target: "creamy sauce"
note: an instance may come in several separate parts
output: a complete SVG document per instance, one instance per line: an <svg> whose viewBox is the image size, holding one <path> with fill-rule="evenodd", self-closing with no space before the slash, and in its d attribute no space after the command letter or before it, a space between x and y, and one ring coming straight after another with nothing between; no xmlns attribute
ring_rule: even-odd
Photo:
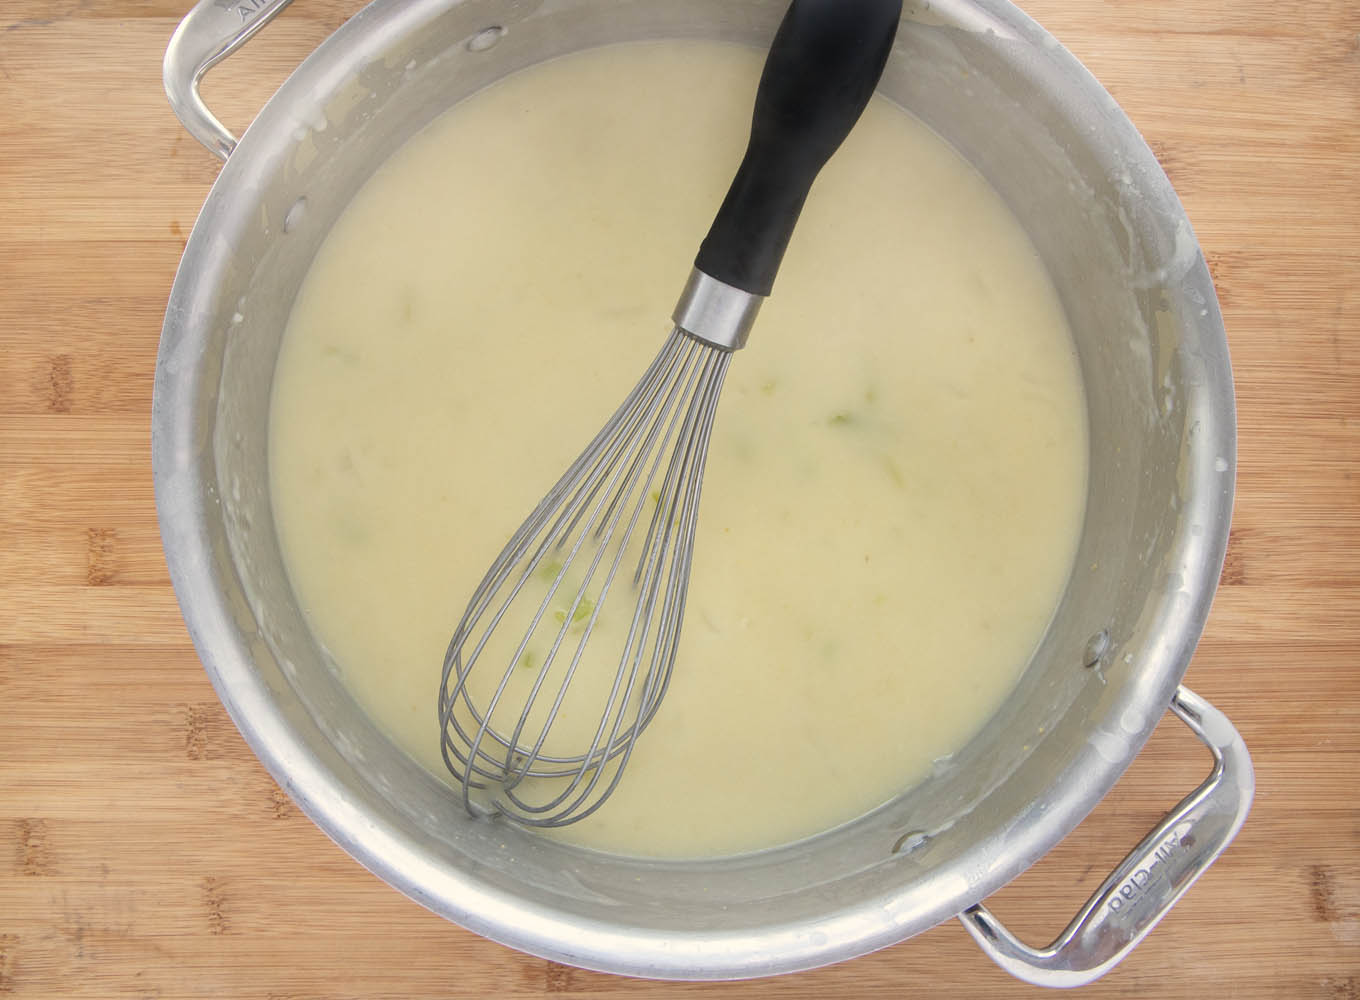
<svg viewBox="0 0 1360 1000"><path fill-rule="evenodd" d="M1085 494L1086 426L1076 357L1058 302L1035 252L997 195L941 139L880 97L817 182L748 347L734 357L713 432L684 635L671 688L616 794L598 814L556 835L585 845L644 856L698 856L759 849L813 834L856 817L907 789L979 731L1017 681L1058 603L1074 554ZM435 707L444 648L470 593L511 532L629 390L669 332L667 317L743 149L761 57L737 47L679 41L608 47L517 73L456 107L391 157L335 225L297 299L278 366L271 413L271 490L281 542L296 595L356 700L414 758L442 777Z"/></svg>

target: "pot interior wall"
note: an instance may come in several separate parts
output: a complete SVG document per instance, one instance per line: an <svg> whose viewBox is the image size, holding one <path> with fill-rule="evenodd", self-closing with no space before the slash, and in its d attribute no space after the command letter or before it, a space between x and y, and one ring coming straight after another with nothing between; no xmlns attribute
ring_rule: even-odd
<svg viewBox="0 0 1360 1000"><path fill-rule="evenodd" d="M803 844L748 857L680 864L613 858L550 843L499 824L470 821L438 782L393 746L357 709L306 626L287 582L272 524L267 486L267 411L273 367L293 297L318 246L355 191L390 151L451 104L511 71L564 52L632 38L707 37L763 45L784 6L777 2L638 0L608 4L472 0L456 5L413 3L399 33L385 20L341 62L291 88L292 106L266 108L228 165L198 228L227 220L226 199L252 200L228 236L235 248L220 273L196 430L206 444L204 475L215 487L221 514L210 526L220 576L230 582L237 625L260 677L318 765L339 778L351 807L369 815L385 837L426 855L432 868L472 873L488 893L523 898L546 914L672 933L811 926L877 899L885 911L881 927L858 930L861 951L944 919L1027 866L1093 805L1151 732L1183 670L1190 649L1162 637L1189 628L1192 644L1209 595L1191 588L1210 563L1215 578L1226 528L1202 494L1216 459L1232 462L1232 429L1213 413L1226 362L1220 342L1198 335L1219 319L1208 277L1167 179L1116 107L1069 97L1080 68L1023 18L993 16L985 6L942 3L905 21L881 89L944 136L989 178L1024 224L1053 276L1076 336L1087 393L1092 446L1087 519L1067 597L1013 698L983 733L928 780L866 818ZM407 874L392 879L422 901L477 928L478 916ZM467 43L491 25L506 29L490 49ZM364 30L362 13L345 31Z"/></svg>

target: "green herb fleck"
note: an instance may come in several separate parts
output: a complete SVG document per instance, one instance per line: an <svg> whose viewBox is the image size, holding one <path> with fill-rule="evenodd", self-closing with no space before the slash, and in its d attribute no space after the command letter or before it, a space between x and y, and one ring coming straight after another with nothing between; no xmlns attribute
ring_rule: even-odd
<svg viewBox="0 0 1360 1000"><path fill-rule="evenodd" d="M322 357L350 365L357 365L360 361L359 354L334 344L328 344L323 347L321 353Z"/></svg>
<svg viewBox="0 0 1360 1000"><path fill-rule="evenodd" d="M883 455L882 460L885 470L895 485L901 488L905 488L906 483L906 479L901 469L893 458L887 455Z"/></svg>
<svg viewBox="0 0 1360 1000"><path fill-rule="evenodd" d="M572 622L573 626L579 626L588 619L594 609L595 605L591 599L583 597L572 615ZM553 613L556 621L559 625L565 623L567 619L567 611L562 608L556 608Z"/></svg>
<svg viewBox="0 0 1360 1000"><path fill-rule="evenodd" d="M846 426L856 423L856 417L851 413L847 411L837 411L829 417L827 423L831 426Z"/></svg>

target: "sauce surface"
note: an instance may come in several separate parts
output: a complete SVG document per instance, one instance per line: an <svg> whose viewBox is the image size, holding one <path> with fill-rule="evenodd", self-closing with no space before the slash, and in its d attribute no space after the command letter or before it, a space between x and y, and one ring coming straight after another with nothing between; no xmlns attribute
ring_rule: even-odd
<svg viewBox="0 0 1360 1000"><path fill-rule="evenodd" d="M907 789L982 728L1018 679L1055 609L1070 570L1083 514L1087 441L1080 373L1060 305L1035 252L999 197L944 141L880 96L814 186L777 281L746 348L734 356L713 430L683 639L671 687L616 793L599 813L554 835L588 846L638 856L704 856L773 847L849 821ZM270 420L270 490L283 553L299 601L354 697L401 748L442 777L436 705L444 648L469 596L506 539L631 388L669 331L668 315L744 148L761 55L716 43L665 42L601 48L521 71L455 107L392 156L356 197L325 242L295 303L276 372Z"/></svg>

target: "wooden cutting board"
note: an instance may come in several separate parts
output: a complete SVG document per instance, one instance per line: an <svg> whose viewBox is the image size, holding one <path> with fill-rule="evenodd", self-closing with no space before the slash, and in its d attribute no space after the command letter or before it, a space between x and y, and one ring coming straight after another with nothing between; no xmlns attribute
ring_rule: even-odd
<svg viewBox="0 0 1360 1000"><path fill-rule="evenodd" d="M150 395L161 316L180 252L218 164L178 127L160 91L160 54L188 0L5 0L0 5L0 707L0 997L334 997L512 995L793 997L1034 994L989 964L955 921L872 956L816 972L738 985L652 984L577 971L500 948L433 916L365 872L297 811L252 756L216 700L183 629L159 548L148 453ZM1088 992L1089 996L1360 998L1360 314L1360 6L1345 0L1028 0L1027 9L1084 60L1141 127L1183 198L1216 278L1235 363L1241 436L1239 498L1223 585L1187 682L1235 720L1254 755L1259 780L1255 811L1233 847L1125 964ZM1207 757L1174 720L1165 722L1123 781L1075 835L990 902L1019 934L1037 944L1053 936L1114 863L1207 769ZM239 130L292 67L358 6L357 0L302 0L207 81L208 102Z"/></svg>

